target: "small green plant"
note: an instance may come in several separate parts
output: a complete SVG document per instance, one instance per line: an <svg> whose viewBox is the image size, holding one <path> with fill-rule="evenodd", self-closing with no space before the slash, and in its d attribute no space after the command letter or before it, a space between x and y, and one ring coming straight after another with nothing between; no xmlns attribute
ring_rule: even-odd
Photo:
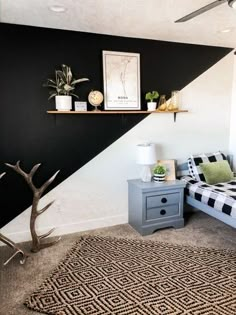
<svg viewBox="0 0 236 315"><path fill-rule="evenodd" d="M153 170L153 173L156 174L165 174L166 172L166 167L160 164L159 164L155 166Z"/></svg>
<svg viewBox="0 0 236 315"><path fill-rule="evenodd" d="M147 92L145 96L145 99L148 101L153 102L153 100L157 99L159 97L159 93L157 91L153 91L151 92Z"/></svg>
<svg viewBox="0 0 236 315"><path fill-rule="evenodd" d="M90 80L87 78L76 79L74 78L70 67L64 64L62 64L62 70L56 70L55 73L55 79L47 79L47 81L43 86L51 89L49 92L50 95L49 98L50 99L58 95L65 95L69 96L72 95L78 98L78 96L74 92L76 84L86 81Z"/></svg>

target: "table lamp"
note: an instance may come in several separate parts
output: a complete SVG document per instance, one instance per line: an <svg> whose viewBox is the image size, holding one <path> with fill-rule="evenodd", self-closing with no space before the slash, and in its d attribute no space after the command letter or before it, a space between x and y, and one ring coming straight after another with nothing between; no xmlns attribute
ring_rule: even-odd
<svg viewBox="0 0 236 315"><path fill-rule="evenodd" d="M156 158L155 144L151 143L145 143L143 144L138 144L137 147L137 164L139 164L143 166L141 173L141 180L144 182L150 182L152 177L150 166L156 164L157 161Z"/></svg>

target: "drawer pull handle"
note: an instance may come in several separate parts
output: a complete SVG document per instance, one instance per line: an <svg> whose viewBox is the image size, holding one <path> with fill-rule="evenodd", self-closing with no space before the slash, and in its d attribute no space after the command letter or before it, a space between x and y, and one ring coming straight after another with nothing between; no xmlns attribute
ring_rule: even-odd
<svg viewBox="0 0 236 315"><path fill-rule="evenodd" d="M166 214L166 210L162 209L160 212L161 215L165 215Z"/></svg>
<svg viewBox="0 0 236 315"><path fill-rule="evenodd" d="M167 201L167 199L165 197L161 199L162 204L163 203L166 203Z"/></svg>

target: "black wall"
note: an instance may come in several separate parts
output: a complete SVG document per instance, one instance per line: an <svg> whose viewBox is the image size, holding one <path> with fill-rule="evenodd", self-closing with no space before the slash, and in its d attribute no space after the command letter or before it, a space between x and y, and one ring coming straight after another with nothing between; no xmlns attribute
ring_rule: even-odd
<svg viewBox="0 0 236 315"><path fill-rule="evenodd" d="M90 77L90 82L81 83L77 90L81 100L87 100L87 95L91 89L103 90L102 63L102 50L109 50L141 53L141 81L142 109L146 109L144 95L147 91L156 90L161 94L170 95L171 90L181 89L226 55L231 49L148 40L118 37L78 32L49 29L6 24L0 23L0 37L1 41L0 56L0 172L8 171L0 182L0 206L1 210L0 221L0 227L7 223L31 204L31 192L21 177L5 166L3 162L14 163L20 159L23 168L28 171L35 164L41 161L42 165L35 176L35 184L40 185L57 170L61 170L51 189L81 167L144 118L146 115L88 115L64 115L56 116L45 113L49 109L54 109L54 100L48 102L48 90L42 86L46 79L54 77L54 70L64 63L71 66L76 77Z"/></svg>

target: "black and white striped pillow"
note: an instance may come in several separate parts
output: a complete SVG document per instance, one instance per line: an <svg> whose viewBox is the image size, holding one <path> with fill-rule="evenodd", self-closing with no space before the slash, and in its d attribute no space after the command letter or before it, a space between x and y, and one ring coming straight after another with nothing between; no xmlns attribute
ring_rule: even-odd
<svg viewBox="0 0 236 315"><path fill-rule="evenodd" d="M218 151L219 152L211 153L205 153L197 155L191 155L188 164L188 166L190 162L191 167L188 168L190 173L190 168L192 173L189 174L196 180L199 181L206 181L200 166L201 163L208 163L215 162L219 161L226 160L226 156L222 153Z"/></svg>

